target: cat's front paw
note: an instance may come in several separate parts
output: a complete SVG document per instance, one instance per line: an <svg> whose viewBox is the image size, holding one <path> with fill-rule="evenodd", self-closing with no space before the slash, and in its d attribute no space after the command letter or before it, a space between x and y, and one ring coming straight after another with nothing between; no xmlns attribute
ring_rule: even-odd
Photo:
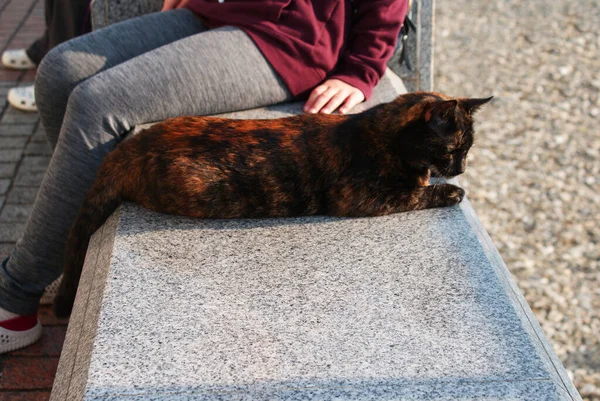
<svg viewBox="0 0 600 401"><path fill-rule="evenodd" d="M465 191L461 188L451 184L447 184L445 196L446 206L451 206L459 204L463 199L465 195Z"/></svg>

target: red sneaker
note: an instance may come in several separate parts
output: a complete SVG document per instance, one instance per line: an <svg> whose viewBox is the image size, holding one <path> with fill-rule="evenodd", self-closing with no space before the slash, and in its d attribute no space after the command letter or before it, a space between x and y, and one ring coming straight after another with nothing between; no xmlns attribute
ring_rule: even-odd
<svg viewBox="0 0 600 401"><path fill-rule="evenodd" d="M36 314L24 316L18 316L14 318L2 321L0 321L0 354L10 352L25 347L34 343L40 338L42 331L42 326Z"/></svg>

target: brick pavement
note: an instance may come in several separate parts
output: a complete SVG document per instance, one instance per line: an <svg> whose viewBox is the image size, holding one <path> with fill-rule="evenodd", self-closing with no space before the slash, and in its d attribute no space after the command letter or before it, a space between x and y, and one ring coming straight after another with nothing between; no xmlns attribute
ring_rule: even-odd
<svg viewBox="0 0 600 401"><path fill-rule="evenodd" d="M22 232L32 207L37 191L50 157L50 151L37 114L20 112L9 107L6 100L8 89L14 86L32 84L36 71L12 71L0 67L0 258L4 259L11 250ZM66 330L66 321L59 321L52 316L49 307L42 307L40 315L44 328L42 339L36 344L23 350L0 356L0 401L41 401L48 400ZM0 0L0 51L10 48L21 48L26 47L43 33L44 25L43 0Z"/></svg>

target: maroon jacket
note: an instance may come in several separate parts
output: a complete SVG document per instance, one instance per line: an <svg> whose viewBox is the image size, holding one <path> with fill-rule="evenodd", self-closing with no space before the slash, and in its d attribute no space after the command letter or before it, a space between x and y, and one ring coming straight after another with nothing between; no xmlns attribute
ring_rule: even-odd
<svg viewBox="0 0 600 401"><path fill-rule="evenodd" d="M196 13L206 25L212 28L228 25L241 28L251 37L280 76L294 96L306 95L310 90L327 78L337 78L361 90L367 99L385 71L387 61L393 53L401 26L407 11L407 0L220 0L190 0L187 7Z"/></svg>

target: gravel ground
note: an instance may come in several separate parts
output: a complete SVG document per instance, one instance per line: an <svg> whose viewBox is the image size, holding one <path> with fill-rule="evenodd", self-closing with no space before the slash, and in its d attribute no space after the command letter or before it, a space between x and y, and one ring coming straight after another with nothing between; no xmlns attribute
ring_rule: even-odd
<svg viewBox="0 0 600 401"><path fill-rule="evenodd" d="M479 113L478 138L470 156L470 164L461 182L487 230L490 234L583 398L587 400L600 401L600 35L600 2L593 0L530 1L522 0L436 0L435 89L450 95L482 97L493 94L497 98Z"/></svg>

